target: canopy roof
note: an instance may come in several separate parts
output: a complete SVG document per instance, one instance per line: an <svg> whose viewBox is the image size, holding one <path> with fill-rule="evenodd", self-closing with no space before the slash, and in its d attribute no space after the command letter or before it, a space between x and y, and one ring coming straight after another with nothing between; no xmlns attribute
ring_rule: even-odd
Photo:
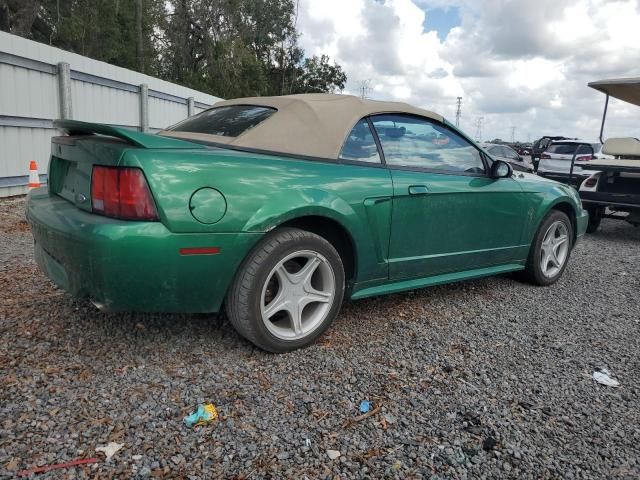
<svg viewBox="0 0 640 480"><path fill-rule="evenodd" d="M587 85L610 96L635 105L640 106L640 77L633 78L626 78L603 80L590 83Z"/></svg>
<svg viewBox="0 0 640 480"><path fill-rule="evenodd" d="M430 111L417 108L405 103L364 100L354 96L335 94L302 94L282 96L242 98L218 102L212 108L233 105L252 105L270 107L278 111L254 127L235 137L186 132L163 130L160 135L225 144L231 146L263 150L280 153L326 158L337 159L345 139L355 125L360 119L369 115L384 113L405 113L430 118L442 123L443 117Z"/></svg>

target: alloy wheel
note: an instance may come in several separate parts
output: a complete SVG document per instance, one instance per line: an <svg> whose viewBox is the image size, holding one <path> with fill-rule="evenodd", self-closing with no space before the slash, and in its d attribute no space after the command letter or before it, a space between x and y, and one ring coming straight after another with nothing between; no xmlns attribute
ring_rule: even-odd
<svg viewBox="0 0 640 480"><path fill-rule="evenodd" d="M328 260L318 252L307 250L302 250L290 254L280 260L270 272L263 286L260 301L260 309L263 322L271 334L280 339L287 340L295 340L306 337L319 327L329 314L335 297L336 281L334 272Z"/></svg>
<svg viewBox="0 0 640 480"><path fill-rule="evenodd" d="M544 276L548 278L552 278L558 274L562 269L568 257L570 244L569 239L568 229L565 223L561 221L554 221L544 235L540 251L540 260L541 270Z"/></svg>

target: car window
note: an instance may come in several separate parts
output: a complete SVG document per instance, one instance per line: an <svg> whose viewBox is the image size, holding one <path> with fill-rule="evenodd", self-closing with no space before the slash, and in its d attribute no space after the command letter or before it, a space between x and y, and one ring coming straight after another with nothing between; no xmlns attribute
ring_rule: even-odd
<svg viewBox="0 0 640 480"><path fill-rule="evenodd" d="M167 129L170 131L201 133L221 136L236 137L267 119L276 112L276 109L267 107L246 105L232 105L208 109L173 126Z"/></svg>
<svg viewBox="0 0 640 480"><path fill-rule="evenodd" d="M370 117L380 140L387 165L393 166L414 167L446 172L463 173L484 173L485 169L479 151L464 138L443 126L421 118L396 114L387 114Z"/></svg>
<svg viewBox="0 0 640 480"><path fill-rule="evenodd" d="M368 123L366 119L361 119L351 131L342 148L339 158L344 160L359 161L370 163L381 163L379 153L375 141Z"/></svg>
<svg viewBox="0 0 640 480"><path fill-rule="evenodd" d="M496 155L503 158L506 157L507 157L507 151L504 147L500 146L498 147L496 147Z"/></svg>
<svg viewBox="0 0 640 480"><path fill-rule="evenodd" d="M492 146L488 148L487 151L491 154L498 157L502 156L501 149L501 147L497 146Z"/></svg>
<svg viewBox="0 0 640 480"><path fill-rule="evenodd" d="M518 159L518 155L515 151L510 148L506 147L502 147L504 152L504 156L507 158L514 160L516 160Z"/></svg>
<svg viewBox="0 0 640 480"><path fill-rule="evenodd" d="M547 153L551 153L569 155L573 155L579 147L581 152L585 152L589 150L589 146L585 144L571 143L554 143L547 148Z"/></svg>

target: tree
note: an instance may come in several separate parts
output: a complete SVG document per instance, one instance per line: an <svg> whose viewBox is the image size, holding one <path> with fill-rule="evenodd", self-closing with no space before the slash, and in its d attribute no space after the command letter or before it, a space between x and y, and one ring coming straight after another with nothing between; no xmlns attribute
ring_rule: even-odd
<svg viewBox="0 0 640 480"><path fill-rule="evenodd" d="M330 92L341 91L344 89L347 78L341 67L335 63L330 64L328 55L323 55L320 57L315 56L306 59L300 71L300 75L296 81L294 89L296 93L307 93Z"/></svg>
<svg viewBox="0 0 640 480"><path fill-rule="evenodd" d="M36 19L40 8L40 1L36 0L2 0L0 3L0 29L4 30L17 35L29 37L31 30Z"/></svg>
<svg viewBox="0 0 640 480"><path fill-rule="evenodd" d="M330 62L327 56L306 58L298 43L297 20L297 0L250 0L0 0L0 28L26 37L116 65L154 75L163 79L226 98L234 97L343 90L346 76L339 65Z"/></svg>

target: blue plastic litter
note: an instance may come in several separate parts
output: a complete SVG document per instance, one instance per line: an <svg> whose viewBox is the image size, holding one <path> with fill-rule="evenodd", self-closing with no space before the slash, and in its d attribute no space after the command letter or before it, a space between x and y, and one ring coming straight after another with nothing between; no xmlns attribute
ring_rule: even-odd
<svg viewBox="0 0 640 480"><path fill-rule="evenodd" d="M370 411L371 407L371 402L367 400L363 400L360 404L359 409L361 413L366 413Z"/></svg>

